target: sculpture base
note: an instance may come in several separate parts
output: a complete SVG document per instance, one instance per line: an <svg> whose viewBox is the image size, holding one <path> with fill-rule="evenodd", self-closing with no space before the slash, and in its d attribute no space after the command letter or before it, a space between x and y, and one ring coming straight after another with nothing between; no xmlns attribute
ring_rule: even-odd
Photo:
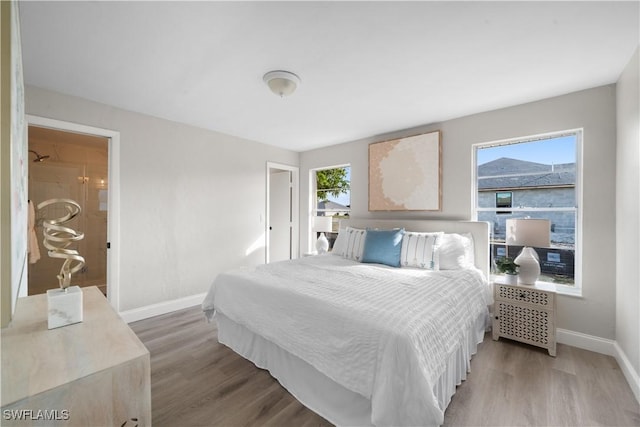
<svg viewBox="0 0 640 427"><path fill-rule="evenodd" d="M59 288L55 289L47 290L48 314L48 329L52 329L82 322L83 318L83 294L80 286L69 286L66 291Z"/></svg>

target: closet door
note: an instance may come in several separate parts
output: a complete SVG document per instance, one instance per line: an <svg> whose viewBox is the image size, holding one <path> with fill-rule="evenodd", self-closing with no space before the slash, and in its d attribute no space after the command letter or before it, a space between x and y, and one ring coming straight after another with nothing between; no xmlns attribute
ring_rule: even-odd
<svg viewBox="0 0 640 427"><path fill-rule="evenodd" d="M291 171L278 171L270 174L269 197L269 243L269 262L272 262L291 259L292 255L292 229L291 212L292 208L291 201Z"/></svg>

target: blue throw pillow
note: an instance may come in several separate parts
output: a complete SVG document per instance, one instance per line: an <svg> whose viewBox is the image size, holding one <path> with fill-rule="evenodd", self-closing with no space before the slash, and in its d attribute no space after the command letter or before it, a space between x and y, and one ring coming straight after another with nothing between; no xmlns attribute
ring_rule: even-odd
<svg viewBox="0 0 640 427"><path fill-rule="evenodd" d="M377 263L395 267L400 267L402 240L404 233L404 229L397 229L393 230L367 230L362 259L363 263Z"/></svg>

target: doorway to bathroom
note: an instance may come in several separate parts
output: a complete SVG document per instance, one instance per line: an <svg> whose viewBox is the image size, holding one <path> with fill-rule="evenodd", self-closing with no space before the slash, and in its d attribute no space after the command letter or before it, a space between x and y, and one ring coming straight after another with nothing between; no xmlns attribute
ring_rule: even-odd
<svg viewBox="0 0 640 427"><path fill-rule="evenodd" d="M109 180L109 137L79 133L58 129L29 125L28 130L29 163L28 168L28 197L34 208L34 226L40 259L30 256L28 271L28 295L40 294L59 286L57 276L64 260L47 257L47 250L43 246L43 219L63 217L67 212L59 205L53 205L38 209L38 205L46 200L57 198L72 199L80 205L82 210L79 215L63 225L85 234L84 238L68 248L76 249L85 260L84 268L72 276L72 285L85 286L96 286L107 295L108 196Z"/></svg>

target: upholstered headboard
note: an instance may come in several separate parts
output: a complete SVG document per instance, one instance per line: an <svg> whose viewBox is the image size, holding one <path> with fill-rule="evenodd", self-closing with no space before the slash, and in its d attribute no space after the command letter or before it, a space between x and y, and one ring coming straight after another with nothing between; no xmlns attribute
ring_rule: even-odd
<svg viewBox="0 0 640 427"><path fill-rule="evenodd" d="M351 218L340 221L340 229L348 226L358 228L381 228L385 229L398 228L403 228L408 231L425 232L431 232L442 231L446 233L471 233L474 241L475 259L475 266L482 271L487 279L489 278L490 268L490 248L489 244L490 232L489 223L485 222L445 220L410 220L400 219L396 220L384 219L385 220Z"/></svg>

